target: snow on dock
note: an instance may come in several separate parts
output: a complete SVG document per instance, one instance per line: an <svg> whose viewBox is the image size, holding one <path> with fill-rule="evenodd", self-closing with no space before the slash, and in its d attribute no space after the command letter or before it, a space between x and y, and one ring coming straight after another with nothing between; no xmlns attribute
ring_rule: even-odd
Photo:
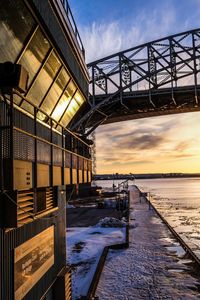
<svg viewBox="0 0 200 300"><path fill-rule="evenodd" d="M130 245L129 249L123 250L110 250L97 288L96 295L101 300L118 300L162 299L183 299L187 300L194 299L200 299L199 288L199 279L191 272L192 268L192 261L186 258L185 252L156 214L154 210L149 208L144 199L140 202L139 193L136 187L132 187L130 194L130 205L131 209L130 214L130 231L129 235L130 241Z"/></svg>
<svg viewBox="0 0 200 300"><path fill-rule="evenodd" d="M117 221L115 228L108 228L104 226L102 227L103 220L95 226L87 227L72 227L67 229L67 263L71 266L72 270L72 300L76 300L82 296L86 296L97 266L100 257L103 251L104 247L110 245L118 243L125 243L125 235L126 227L119 227L119 223Z"/></svg>

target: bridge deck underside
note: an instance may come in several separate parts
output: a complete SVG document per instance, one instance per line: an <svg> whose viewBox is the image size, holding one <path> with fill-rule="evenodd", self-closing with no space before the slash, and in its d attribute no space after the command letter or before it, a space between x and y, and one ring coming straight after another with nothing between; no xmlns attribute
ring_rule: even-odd
<svg viewBox="0 0 200 300"><path fill-rule="evenodd" d="M173 98L170 88L151 91L151 99L149 96L149 90L130 92L124 93L122 103L118 97L112 99L98 110L93 113L86 121L84 125L88 128L93 127L97 124L106 124L123 121L156 116L181 113L188 112L194 112L200 110L200 97L195 99L194 86L180 87L174 89ZM103 102L105 98L110 95L100 95L96 97L96 103ZM86 107L82 114L83 116L90 108ZM200 96L200 87L199 86L197 90Z"/></svg>

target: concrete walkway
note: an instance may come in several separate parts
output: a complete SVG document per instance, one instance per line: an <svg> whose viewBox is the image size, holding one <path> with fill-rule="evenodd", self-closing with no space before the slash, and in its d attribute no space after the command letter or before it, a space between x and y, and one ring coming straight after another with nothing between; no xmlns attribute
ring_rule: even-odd
<svg viewBox="0 0 200 300"><path fill-rule="evenodd" d="M153 209L149 210L148 204L143 200L140 204L139 194L137 189L134 186L131 190L131 203L130 226L130 247L126 250L113 250L109 252L103 272L100 279L96 294L100 300L125 300L156 299L175 299L173 300L183 299L187 300L194 299L200 299L200 295L198 289L199 281L191 272L191 261L186 259L184 256L185 253L181 246L175 241L172 235L167 228L157 216Z"/></svg>

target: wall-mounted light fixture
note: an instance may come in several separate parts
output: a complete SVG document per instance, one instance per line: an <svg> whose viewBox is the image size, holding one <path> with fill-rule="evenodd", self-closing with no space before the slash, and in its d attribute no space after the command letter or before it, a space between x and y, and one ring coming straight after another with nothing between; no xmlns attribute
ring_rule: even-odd
<svg viewBox="0 0 200 300"><path fill-rule="evenodd" d="M10 91L14 88L17 90L21 93L25 93L27 89L29 76L27 71L26 70L22 65L13 63L8 61L9 62L0 63L0 88L6 93L10 93Z"/></svg>

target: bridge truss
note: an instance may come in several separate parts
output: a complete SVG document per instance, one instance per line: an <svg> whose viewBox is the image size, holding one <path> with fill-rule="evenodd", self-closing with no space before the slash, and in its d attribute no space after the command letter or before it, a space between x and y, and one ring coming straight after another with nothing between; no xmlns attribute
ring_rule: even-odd
<svg viewBox="0 0 200 300"><path fill-rule="evenodd" d="M195 111L200 110L200 87L199 83L200 79L200 29L193 30L173 35L128 49L95 61L88 65L90 76L90 94L89 101L82 113L82 116L74 120L71 124L71 129L85 135L89 135L93 131L102 124L132 119L168 114Z"/></svg>

